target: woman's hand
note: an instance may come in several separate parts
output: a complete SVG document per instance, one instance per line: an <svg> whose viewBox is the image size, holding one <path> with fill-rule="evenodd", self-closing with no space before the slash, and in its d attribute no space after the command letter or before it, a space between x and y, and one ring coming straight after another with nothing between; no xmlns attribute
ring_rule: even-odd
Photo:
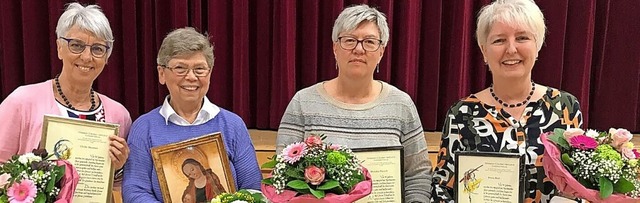
<svg viewBox="0 0 640 203"><path fill-rule="evenodd" d="M124 165L129 155L129 148L127 144L125 139L114 135L109 136L110 142L110 151L109 155L111 159L112 163L115 167L116 170L121 169Z"/></svg>

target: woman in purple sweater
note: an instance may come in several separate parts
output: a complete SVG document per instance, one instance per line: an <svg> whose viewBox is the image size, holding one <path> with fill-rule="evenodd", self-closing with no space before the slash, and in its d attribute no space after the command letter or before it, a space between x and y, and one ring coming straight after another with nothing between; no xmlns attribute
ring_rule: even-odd
<svg viewBox="0 0 640 203"><path fill-rule="evenodd" d="M132 152L124 169L123 196L123 202L164 202L150 151L151 148L185 140L216 132L221 132L237 189L259 189L262 177L258 165L254 148L245 125L241 118L235 114L219 107L209 101L206 95L208 91L211 78L211 72L214 63L213 48L207 37L199 33L192 28L183 28L172 31L165 37L158 53L157 62L157 69L160 83L168 87L169 95L165 99L163 105L139 117L132 125L128 140ZM210 202L211 199L196 199L196 202Z"/></svg>

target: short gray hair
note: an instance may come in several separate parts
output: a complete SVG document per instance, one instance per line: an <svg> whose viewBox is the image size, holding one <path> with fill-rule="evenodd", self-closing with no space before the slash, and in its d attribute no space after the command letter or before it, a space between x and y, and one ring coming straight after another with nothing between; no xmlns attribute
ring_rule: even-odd
<svg viewBox="0 0 640 203"><path fill-rule="evenodd" d="M110 25L108 20L98 5L88 5L85 7L78 3L68 3L64 13L60 17L56 29L57 38L64 37L67 33L74 25L79 27L80 29L88 31L94 34L98 37L106 41L108 47L110 47L107 51L106 55L107 59L110 56L113 49L113 45L114 39Z"/></svg>
<svg viewBox="0 0 640 203"><path fill-rule="evenodd" d="M480 11L477 20L477 25L476 34L478 45L480 46L485 44L490 30L494 23L500 22L525 29L533 34L536 42L537 50L539 51L544 43L546 30L543 13L537 5L531 0L498 0L484 7Z"/></svg>
<svg viewBox="0 0 640 203"><path fill-rule="evenodd" d="M165 37L158 52L157 61L158 65L166 66L173 57L182 55L186 55L201 51L206 59L209 68L213 68L214 62L213 46L210 42L207 36L200 33L191 27L186 27L174 30Z"/></svg>
<svg viewBox="0 0 640 203"><path fill-rule="evenodd" d="M333 28L332 35L332 41L337 42L340 33L347 31L351 31L356 29L358 25L364 21L375 22L379 30L382 43L382 46L386 46L389 39L389 30L385 15L381 12L376 9L364 4L360 4L362 5L357 5L346 8L341 12L335 21Z"/></svg>

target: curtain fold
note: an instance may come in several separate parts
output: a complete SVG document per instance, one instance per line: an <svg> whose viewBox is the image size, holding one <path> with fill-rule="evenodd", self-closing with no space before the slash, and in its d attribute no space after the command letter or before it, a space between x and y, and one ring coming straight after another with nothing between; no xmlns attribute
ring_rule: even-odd
<svg viewBox="0 0 640 203"><path fill-rule="evenodd" d="M392 84L408 93L417 105L425 131L440 131L448 108L458 100L491 85L491 75L483 61L475 36L477 11L491 0L465 1L435 0L431 1L343 0L312 1L294 0L187 0L179 1L157 0L85 0L80 3L96 3L102 7L111 24L115 39L112 54L105 69L94 84L94 89L122 103L130 112L134 119L160 105L169 91L158 83L156 54L164 36L173 29L190 26L208 34L214 46L215 63L208 96L215 104L241 115L249 128L277 129L283 112L296 91L322 81L334 78L337 74L331 34L334 20L344 7L354 4L367 3L386 14L390 28L390 40L379 65L380 70L374 77ZM610 127L623 127L640 134L640 51L640 41L634 39L640 34L639 14L640 6L633 0L588 0L580 1L558 0L537 0L538 4L544 13L548 29L546 39L533 70L533 80L538 83L561 89L571 93L579 99L587 127L606 131ZM0 79L0 100L4 98L20 85L35 83L50 79L61 71L61 61L57 58L55 27L67 1L63 0L35 1L0 1Z"/></svg>

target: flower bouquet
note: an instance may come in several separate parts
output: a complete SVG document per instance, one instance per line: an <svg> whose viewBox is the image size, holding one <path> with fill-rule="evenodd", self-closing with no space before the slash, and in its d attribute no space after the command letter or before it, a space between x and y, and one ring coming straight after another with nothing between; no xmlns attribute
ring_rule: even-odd
<svg viewBox="0 0 640 203"><path fill-rule="evenodd" d="M570 195L593 202L640 202L640 182L638 178L640 174L640 166L638 162L640 154L630 141L633 135L625 129L612 129L607 132L598 132L594 130L568 129L555 129L553 133L545 133L540 136L545 148L542 162L546 174L561 192L566 195Z"/></svg>
<svg viewBox="0 0 640 203"><path fill-rule="evenodd" d="M0 203L33 203L31 202L42 203L49 202L64 203L71 202L75 188L79 180L79 177L75 169L69 162L63 160L59 161L51 161L46 159L48 158L46 151L43 150L18 156L19 155L15 155L5 163L0 164Z"/></svg>
<svg viewBox="0 0 640 203"><path fill-rule="evenodd" d="M239 192L233 193L223 193L217 196L213 199L212 198L211 203L265 203L263 195L259 191L241 190L237 191Z"/></svg>
<svg viewBox="0 0 640 203"><path fill-rule="evenodd" d="M266 198L273 202L303 202L307 203L314 202L353 202L370 194L372 189L371 177L366 168L360 166L360 162L349 148L323 143L325 136L310 135L303 143L294 143L287 146L279 155L275 156L268 162L262 165L262 168L273 168L272 177L262 180L262 191Z"/></svg>

